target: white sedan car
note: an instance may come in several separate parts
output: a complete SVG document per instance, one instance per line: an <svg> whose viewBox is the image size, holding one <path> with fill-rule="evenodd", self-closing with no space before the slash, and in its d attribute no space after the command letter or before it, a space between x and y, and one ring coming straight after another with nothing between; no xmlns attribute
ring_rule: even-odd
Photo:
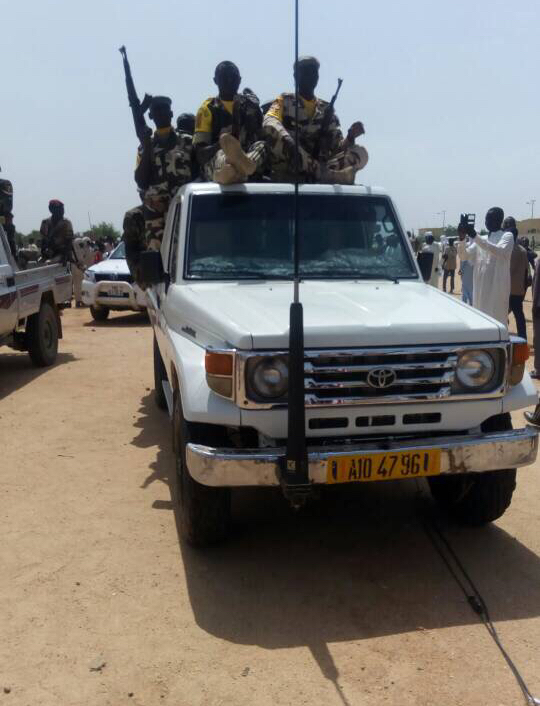
<svg viewBox="0 0 540 706"><path fill-rule="evenodd" d="M110 310L130 310L139 312L146 310L146 294L132 279L125 257L125 246L122 241L111 253L108 258L92 266L85 271L82 286L82 301L89 306L93 318L98 321L102 321L108 318Z"/></svg>

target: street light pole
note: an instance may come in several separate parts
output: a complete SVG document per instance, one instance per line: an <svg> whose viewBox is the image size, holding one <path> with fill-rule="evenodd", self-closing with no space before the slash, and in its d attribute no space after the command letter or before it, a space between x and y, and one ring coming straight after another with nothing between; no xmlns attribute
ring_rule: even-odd
<svg viewBox="0 0 540 706"><path fill-rule="evenodd" d="M445 222L446 210L442 210L442 211L437 213L436 215L442 215L443 217L443 221L442 225L443 231L445 227Z"/></svg>
<svg viewBox="0 0 540 706"><path fill-rule="evenodd" d="M526 204L531 206L531 219L535 218L534 217L534 207L536 200L537 199L532 199L529 201L525 203L528 203Z"/></svg>

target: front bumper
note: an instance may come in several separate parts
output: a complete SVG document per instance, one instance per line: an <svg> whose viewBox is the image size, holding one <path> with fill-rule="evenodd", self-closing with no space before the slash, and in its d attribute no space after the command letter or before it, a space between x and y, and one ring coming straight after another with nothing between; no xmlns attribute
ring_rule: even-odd
<svg viewBox="0 0 540 706"><path fill-rule="evenodd" d="M345 444L310 448L309 453L309 480L316 484L325 484L327 477L327 460L345 455L366 455L378 453L432 449L441 449L441 474L454 474L516 468L528 465L535 461L538 449L538 432L530 426L524 429L465 436L453 436L386 442L369 441L353 444ZM285 448L251 449L242 450L213 448L189 443L187 447L187 465L192 478L203 485L218 487L225 486L279 486L278 462L285 454Z"/></svg>
<svg viewBox="0 0 540 706"><path fill-rule="evenodd" d="M102 306L117 310L124 309L139 311L146 307L146 294L138 287L127 282L121 281L105 280L95 283L88 280L83 280L82 287L82 299L85 304L96 306Z"/></svg>

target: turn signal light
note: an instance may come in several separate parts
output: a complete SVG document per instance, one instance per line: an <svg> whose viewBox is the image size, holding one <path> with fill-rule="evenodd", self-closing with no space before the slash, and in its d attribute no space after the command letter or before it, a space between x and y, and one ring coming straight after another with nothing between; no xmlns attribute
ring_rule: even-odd
<svg viewBox="0 0 540 706"><path fill-rule="evenodd" d="M205 359L205 369L208 374L219 375L232 376L233 370L233 358L232 354L226 353L207 352Z"/></svg>
<svg viewBox="0 0 540 706"><path fill-rule="evenodd" d="M529 357L529 345L525 342L515 342L512 346L512 359L509 374L509 384L514 387L522 381L525 369L525 363Z"/></svg>
<svg viewBox="0 0 540 706"><path fill-rule="evenodd" d="M209 388L224 398L233 398L233 385L234 357L232 353L210 352L206 352L205 361L206 378Z"/></svg>
<svg viewBox="0 0 540 706"><path fill-rule="evenodd" d="M515 365L524 364L528 360L529 356L529 347L527 343L516 343L513 345L512 364Z"/></svg>

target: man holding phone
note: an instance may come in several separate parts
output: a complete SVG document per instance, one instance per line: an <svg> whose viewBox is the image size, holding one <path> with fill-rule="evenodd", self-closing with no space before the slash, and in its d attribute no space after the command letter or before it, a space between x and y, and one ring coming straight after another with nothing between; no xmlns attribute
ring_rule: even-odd
<svg viewBox="0 0 540 706"><path fill-rule="evenodd" d="M502 230L504 215L503 209L499 207L492 207L486 214L485 225L488 232L487 236L477 235L474 226L467 226L467 234L472 242L466 247L467 258L474 265L473 290L473 306L507 326L508 320L508 305L511 287L510 276L510 262L514 244L514 237L511 232Z"/></svg>

